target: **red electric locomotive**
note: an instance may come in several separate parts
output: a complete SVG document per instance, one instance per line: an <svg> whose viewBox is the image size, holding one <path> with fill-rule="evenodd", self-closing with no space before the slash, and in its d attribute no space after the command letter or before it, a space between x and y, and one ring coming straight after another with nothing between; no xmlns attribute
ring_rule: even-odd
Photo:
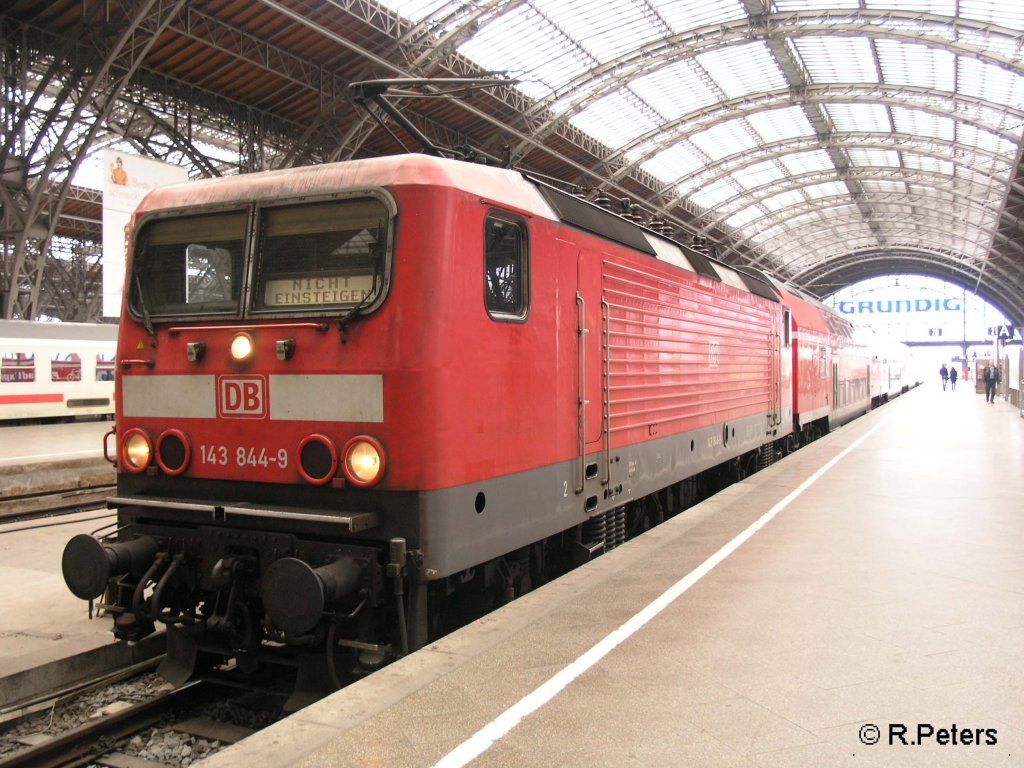
<svg viewBox="0 0 1024 768"><path fill-rule="evenodd" d="M270 172L164 188L149 195L134 216L118 353L117 404L118 527L108 538L75 537L64 552L64 575L72 591L84 600L102 597L120 638L138 637L159 622L168 628L167 678L184 681L197 668L233 659L245 670L277 657L298 666L300 692L414 650L456 623L461 613L499 603L618 544L686 505L699 472L770 456L794 430L794 407L806 402L792 369L805 363L791 331L816 310L754 273L733 270L654 231L518 172L413 154Z"/></svg>

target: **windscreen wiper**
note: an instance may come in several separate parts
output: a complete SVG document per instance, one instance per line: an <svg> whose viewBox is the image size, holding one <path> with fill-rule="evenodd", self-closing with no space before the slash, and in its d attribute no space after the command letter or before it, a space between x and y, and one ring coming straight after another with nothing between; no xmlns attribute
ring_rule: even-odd
<svg viewBox="0 0 1024 768"><path fill-rule="evenodd" d="M146 306L139 275L139 270L133 267L133 278L138 299L138 307L142 316L143 325L147 333L155 340L157 337L149 314Z"/></svg>
<svg viewBox="0 0 1024 768"><path fill-rule="evenodd" d="M378 273L374 272L374 278L373 289L354 306L341 317L337 321L339 331L343 334L347 334L348 326L356 317L360 312L375 301L378 296Z"/></svg>
<svg viewBox="0 0 1024 768"><path fill-rule="evenodd" d="M383 222L378 221L376 235L376 240L371 252L377 252L374 261L373 283L371 291L341 317L337 321L339 330L343 335L347 335L348 326L361 311L376 301L384 287L383 272L383 264L384 258L382 241L384 237L385 227Z"/></svg>

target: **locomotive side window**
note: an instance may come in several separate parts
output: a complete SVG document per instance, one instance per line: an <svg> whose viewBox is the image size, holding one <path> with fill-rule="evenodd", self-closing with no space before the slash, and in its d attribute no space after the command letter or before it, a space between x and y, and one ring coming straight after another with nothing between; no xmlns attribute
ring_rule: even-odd
<svg viewBox="0 0 1024 768"><path fill-rule="evenodd" d="M35 357L33 353L11 352L4 351L2 355L2 362L0 362L0 380L5 383L35 382Z"/></svg>
<svg viewBox="0 0 1024 768"><path fill-rule="evenodd" d="M485 307L492 318L502 320L524 320L528 310L528 240L525 225L522 221L510 217L491 214L485 222L484 245L484 255Z"/></svg>
<svg viewBox="0 0 1024 768"><path fill-rule="evenodd" d="M137 315L162 316L237 313L243 276L242 272L247 214L243 212L187 216L152 221L144 224L137 241L132 273L132 309Z"/></svg>
<svg viewBox="0 0 1024 768"><path fill-rule="evenodd" d="M388 210L381 201L370 198L356 199L262 209L258 251L258 277L254 295L254 311L323 310L362 304L377 296L383 280L387 236Z"/></svg>

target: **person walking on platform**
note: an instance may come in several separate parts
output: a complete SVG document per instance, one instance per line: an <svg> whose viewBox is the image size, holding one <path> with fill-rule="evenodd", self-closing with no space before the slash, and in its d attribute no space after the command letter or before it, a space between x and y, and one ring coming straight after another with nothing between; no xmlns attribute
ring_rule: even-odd
<svg viewBox="0 0 1024 768"><path fill-rule="evenodd" d="M994 365L990 364L985 367L983 375L985 384L986 402L994 403L996 394L996 387L1001 377L999 368Z"/></svg>
<svg viewBox="0 0 1024 768"><path fill-rule="evenodd" d="M942 382L943 390L945 391L949 375L948 370L944 362L942 364L939 371Z"/></svg>
<svg viewBox="0 0 1024 768"><path fill-rule="evenodd" d="M955 365L951 365L949 371L949 378L951 390L955 391L958 374L957 369Z"/></svg>

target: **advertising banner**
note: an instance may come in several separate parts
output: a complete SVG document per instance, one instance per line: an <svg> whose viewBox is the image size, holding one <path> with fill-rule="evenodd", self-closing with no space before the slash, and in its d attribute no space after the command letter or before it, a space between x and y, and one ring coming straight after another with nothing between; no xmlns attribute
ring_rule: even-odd
<svg viewBox="0 0 1024 768"><path fill-rule="evenodd" d="M957 286L931 278L919 277L915 278L901 277L898 285L885 284L884 278L877 279L881 286L868 281L839 291L827 302L852 322L870 326L877 332L895 340L912 343L935 343L947 342L952 345L994 343L998 339L1004 342L1021 337L998 310L980 297Z"/></svg>
<svg viewBox="0 0 1024 768"><path fill-rule="evenodd" d="M187 169L155 160L107 149L103 153L104 180L103 193L103 316L116 318L120 313L123 292L126 248L126 231L132 214L145 195L157 187L187 181Z"/></svg>

